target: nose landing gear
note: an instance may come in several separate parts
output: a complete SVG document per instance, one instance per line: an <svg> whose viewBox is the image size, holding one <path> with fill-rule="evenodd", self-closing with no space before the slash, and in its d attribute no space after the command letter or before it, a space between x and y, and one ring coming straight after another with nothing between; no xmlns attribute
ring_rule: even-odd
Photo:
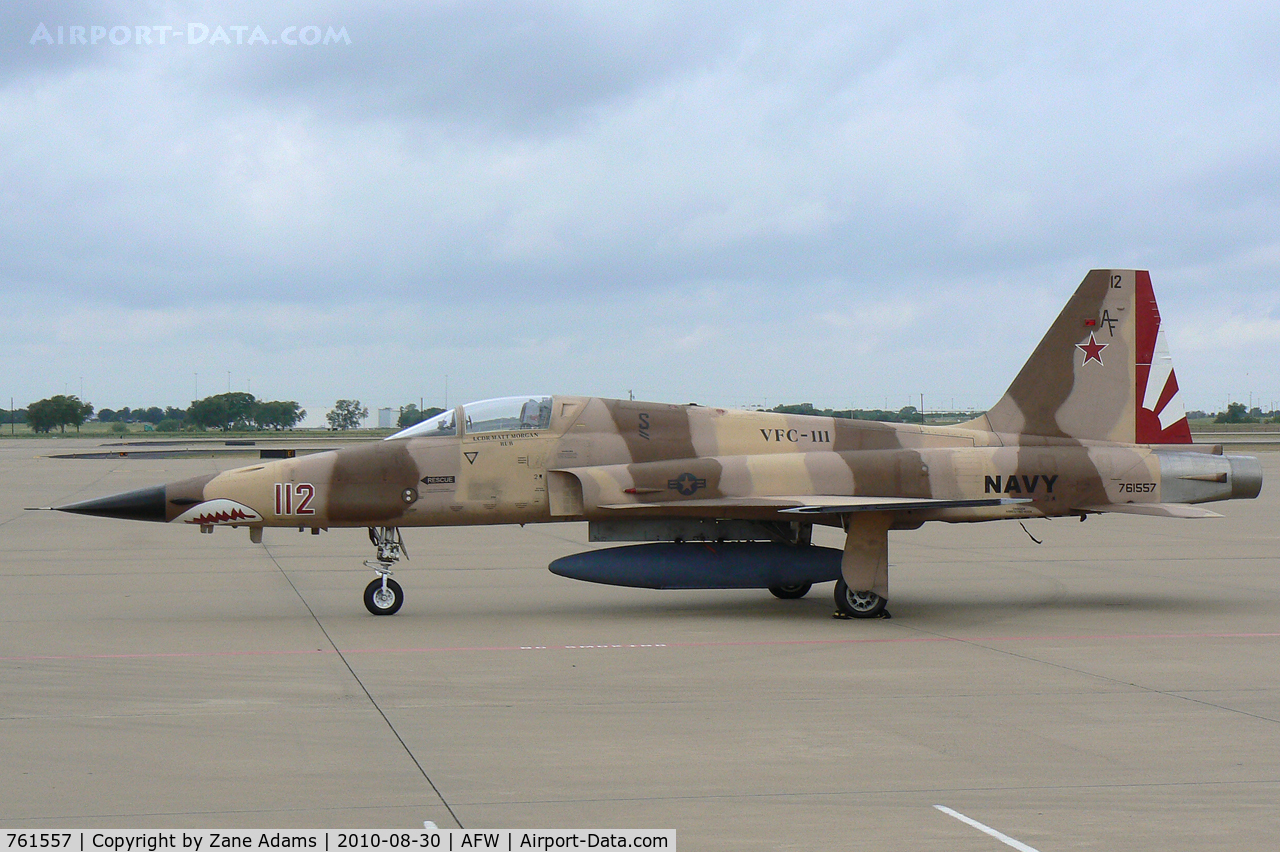
<svg viewBox="0 0 1280 852"><path fill-rule="evenodd" d="M403 556L408 557L399 529L394 527L369 527L369 537L376 549L376 559L366 560L364 564L378 573L379 577L371 582L364 591L364 603L370 613L376 615L393 615L400 609L404 601L404 594L400 585L391 578L391 567Z"/></svg>

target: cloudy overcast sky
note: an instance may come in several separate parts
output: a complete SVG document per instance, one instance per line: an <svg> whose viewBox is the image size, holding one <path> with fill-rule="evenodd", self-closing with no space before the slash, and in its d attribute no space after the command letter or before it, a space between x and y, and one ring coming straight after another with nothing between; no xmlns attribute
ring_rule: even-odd
<svg viewBox="0 0 1280 852"><path fill-rule="evenodd" d="M839 407L967 407L992 405L1090 267L1150 268L1187 408L1220 409L1226 398L1280 403L1280 8L1274 3L735 3L535 2L348 3L6 2L0 8L0 325L4 363L0 408L68 391L100 407L177 405L230 388L301 402L316 423L340 396L378 407L449 402L538 391L740 406L806 401Z"/></svg>

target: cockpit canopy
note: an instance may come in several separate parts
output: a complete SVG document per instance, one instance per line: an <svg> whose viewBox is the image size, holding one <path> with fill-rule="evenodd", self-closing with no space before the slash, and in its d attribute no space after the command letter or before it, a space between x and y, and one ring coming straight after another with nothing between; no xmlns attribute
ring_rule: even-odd
<svg viewBox="0 0 1280 852"><path fill-rule="evenodd" d="M420 422L389 436L386 440L414 437L443 436L457 436L456 410L447 410L428 419Z"/></svg>
<svg viewBox="0 0 1280 852"><path fill-rule="evenodd" d="M387 440L416 437L457 436L460 416L467 434L507 431L536 430L549 428L552 408L552 397L544 395L526 395L485 400L466 404L457 409L444 412L392 435Z"/></svg>

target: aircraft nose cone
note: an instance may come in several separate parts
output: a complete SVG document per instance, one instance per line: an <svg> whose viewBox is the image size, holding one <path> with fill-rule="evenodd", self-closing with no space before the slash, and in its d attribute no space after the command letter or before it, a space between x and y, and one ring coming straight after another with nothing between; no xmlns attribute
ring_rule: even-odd
<svg viewBox="0 0 1280 852"><path fill-rule="evenodd" d="M57 511L103 517L162 522L166 521L166 486L160 485L58 507L54 507Z"/></svg>

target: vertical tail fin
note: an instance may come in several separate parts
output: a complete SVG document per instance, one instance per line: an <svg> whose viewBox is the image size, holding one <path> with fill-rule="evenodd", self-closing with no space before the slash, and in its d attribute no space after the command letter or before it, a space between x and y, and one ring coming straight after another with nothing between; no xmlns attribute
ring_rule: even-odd
<svg viewBox="0 0 1280 852"><path fill-rule="evenodd" d="M965 426L997 432L1074 439L1153 444L1190 444L1191 437L1148 272L1140 270L1094 270L1090 271L1006 392L990 411Z"/></svg>

